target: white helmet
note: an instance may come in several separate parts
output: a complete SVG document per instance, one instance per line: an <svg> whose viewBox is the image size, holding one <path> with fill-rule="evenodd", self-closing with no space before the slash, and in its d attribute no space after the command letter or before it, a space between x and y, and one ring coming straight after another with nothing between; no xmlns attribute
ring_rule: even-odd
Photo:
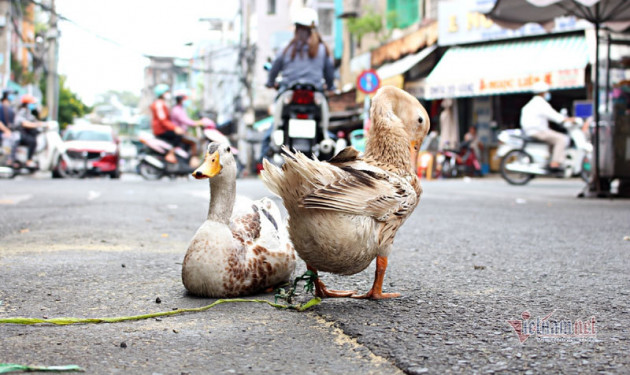
<svg viewBox="0 0 630 375"><path fill-rule="evenodd" d="M536 94L544 93L549 91L550 90L550 86L546 83L543 81L539 81L532 85L532 92Z"/></svg>
<svg viewBox="0 0 630 375"><path fill-rule="evenodd" d="M318 15L316 11L312 8L308 8L302 7L304 8L299 8L294 11L292 15L293 23L309 27L318 27Z"/></svg>

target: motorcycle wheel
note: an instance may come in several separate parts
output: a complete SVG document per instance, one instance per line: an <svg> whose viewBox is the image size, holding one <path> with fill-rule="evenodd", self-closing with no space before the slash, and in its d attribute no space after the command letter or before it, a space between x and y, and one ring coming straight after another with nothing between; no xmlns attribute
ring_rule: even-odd
<svg viewBox="0 0 630 375"><path fill-rule="evenodd" d="M500 166L500 171L501 175L509 184L516 185L523 185L527 184L530 180L534 178L534 175L530 174L509 171L506 167L509 163L519 160L522 162L533 163L533 157L523 150L517 149L509 152L505 155L501 161Z"/></svg>
<svg viewBox="0 0 630 375"><path fill-rule="evenodd" d="M138 172L144 179L149 180L159 180L164 174L164 172L158 168L152 165L147 162L143 161L138 166Z"/></svg>
<svg viewBox="0 0 630 375"><path fill-rule="evenodd" d="M61 178L81 178L85 177L86 171L84 170L76 170L68 168L68 167L62 156L59 156L57 164L53 173L53 178L57 175Z"/></svg>

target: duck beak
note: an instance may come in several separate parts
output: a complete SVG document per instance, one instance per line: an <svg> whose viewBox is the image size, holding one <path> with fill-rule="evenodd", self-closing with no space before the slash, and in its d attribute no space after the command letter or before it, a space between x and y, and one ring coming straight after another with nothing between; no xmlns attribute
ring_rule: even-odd
<svg viewBox="0 0 630 375"><path fill-rule="evenodd" d="M410 142L410 145L411 149L416 151L417 152L419 150L420 142L414 140Z"/></svg>
<svg viewBox="0 0 630 375"><path fill-rule="evenodd" d="M192 174L193 177L197 179L211 178L215 176L221 172L222 168L220 163L220 159L218 151L216 151L212 154L207 153L205 157L204 161Z"/></svg>
<svg viewBox="0 0 630 375"><path fill-rule="evenodd" d="M417 167L417 163L418 151L420 143L416 141L411 141L410 144L410 149L411 163L412 171L416 172Z"/></svg>

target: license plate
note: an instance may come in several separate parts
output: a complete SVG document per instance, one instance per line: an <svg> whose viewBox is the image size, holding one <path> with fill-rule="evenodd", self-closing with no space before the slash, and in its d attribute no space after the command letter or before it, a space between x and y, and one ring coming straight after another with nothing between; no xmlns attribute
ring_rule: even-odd
<svg viewBox="0 0 630 375"><path fill-rule="evenodd" d="M310 139L315 138L316 134L316 121L309 119L289 119L289 129L288 133L289 137L294 138L306 138Z"/></svg>
<svg viewBox="0 0 630 375"><path fill-rule="evenodd" d="M293 148L298 151L305 153L311 152L311 143L312 142L307 139L302 139L296 138L298 139L292 139L291 143Z"/></svg>

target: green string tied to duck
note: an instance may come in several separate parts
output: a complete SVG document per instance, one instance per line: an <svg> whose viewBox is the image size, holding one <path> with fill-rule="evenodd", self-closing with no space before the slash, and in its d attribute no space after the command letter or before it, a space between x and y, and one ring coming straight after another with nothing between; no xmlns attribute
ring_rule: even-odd
<svg viewBox="0 0 630 375"><path fill-rule="evenodd" d="M296 277L292 285L288 291L283 288L276 289L275 294L275 303L278 303L278 300L285 300L289 306L293 306L293 297L295 297L297 288L300 281L306 281L306 282L303 288L307 293L313 294L315 287L315 282L319 276L316 273L308 269L303 275ZM317 300L317 304L322 301L319 297L315 297L304 305L308 305L312 300Z"/></svg>

